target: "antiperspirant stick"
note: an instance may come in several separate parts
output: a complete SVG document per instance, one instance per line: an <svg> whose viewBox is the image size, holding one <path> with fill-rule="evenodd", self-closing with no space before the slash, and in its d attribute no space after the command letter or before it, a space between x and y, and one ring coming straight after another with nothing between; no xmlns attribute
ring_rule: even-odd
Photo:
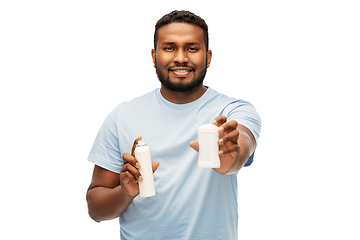
<svg viewBox="0 0 360 240"><path fill-rule="evenodd" d="M142 181L139 181L139 186L140 196L143 197L150 197L155 195L155 188L153 175L151 158L150 151L150 150L146 143L142 140L140 140L137 145L135 149L135 158L140 162L141 166L139 169L140 174L142 175L143 179Z"/></svg>
<svg viewBox="0 0 360 240"><path fill-rule="evenodd" d="M212 124L206 124L199 127L198 130L199 153L198 162L198 167L203 168L220 168L219 149L218 140L219 138L218 127Z"/></svg>

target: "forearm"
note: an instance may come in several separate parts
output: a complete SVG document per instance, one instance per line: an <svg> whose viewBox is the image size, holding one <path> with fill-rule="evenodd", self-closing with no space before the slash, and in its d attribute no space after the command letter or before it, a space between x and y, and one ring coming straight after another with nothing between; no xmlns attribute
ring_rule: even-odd
<svg viewBox="0 0 360 240"><path fill-rule="evenodd" d="M238 147L239 146L240 150L239 154L237 158L232 164L230 163L228 170L227 169L226 174L233 174L238 172L246 163L255 150L256 146L256 142L255 139L250 131L245 127L241 125L238 125L237 129L239 132L239 136L237 142Z"/></svg>
<svg viewBox="0 0 360 240"><path fill-rule="evenodd" d="M122 215L126 210L131 203L134 198L126 195L123 193L122 189L120 184L119 186L112 189L104 187L96 187L88 191L87 196L88 209L90 217L94 220L98 222L113 219L118 217Z"/></svg>
<svg viewBox="0 0 360 240"><path fill-rule="evenodd" d="M227 174L232 174L236 173L245 165L252 153L249 145L245 142L238 142L238 144L240 148L240 153L238 158L230 170Z"/></svg>

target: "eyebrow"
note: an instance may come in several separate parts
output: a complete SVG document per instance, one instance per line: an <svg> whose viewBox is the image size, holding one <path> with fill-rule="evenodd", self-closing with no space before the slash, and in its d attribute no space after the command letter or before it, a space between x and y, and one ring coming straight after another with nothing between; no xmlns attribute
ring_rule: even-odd
<svg viewBox="0 0 360 240"><path fill-rule="evenodd" d="M162 45L175 45L175 42L164 42L162 43L160 44ZM188 42L190 43L185 43L185 45L200 45L200 43L198 42Z"/></svg>

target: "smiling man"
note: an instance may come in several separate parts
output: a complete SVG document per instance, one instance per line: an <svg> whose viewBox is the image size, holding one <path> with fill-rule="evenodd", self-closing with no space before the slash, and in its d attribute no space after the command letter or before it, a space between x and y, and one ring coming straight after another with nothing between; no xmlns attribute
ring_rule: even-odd
<svg viewBox="0 0 360 240"><path fill-rule="evenodd" d="M206 71L210 64L212 54L210 50L208 50L206 39L204 37L204 32L202 28L198 26L182 22L173 22L175 23L168 24L158 29L156 37L155 49L152 50L152 56L158 77L163 87L161 90L163 95L169 95L171 101L177 101L178 96L187 96L189 102L193 101L192 97L201 96L206 90L203 85L203 81L205 77ZM170 97L175 93L182 93L172 97ZM184 103L182 100L178 103Z"/></svg>
<svg viewBox="0 0 360 240"><path fill-rule="evenodd" d="M95 164L92 180L87 192L89 215L98 222L119 217L121 239L237 239L238 231L237 172L244 166L249 166L252 162L260 130L260 118L255 109L249 102L228 97L203 84L207 69L210 65L212 54L208 47L208 27L203 19L188 11L174 11L160 18L155 27L154 48L151 52L157 75L161 83L160 88L120 105L109 114L99 132L89 155L88 160ZM197 127L209 123L219 126L219 152L221 167L214 169L203 169L197 167L199 145L197 141ZM140 164L134 156L134 150L137 143L142 137L151 150L156 193L154 197L140 198L138 182L144 179L139 172Z"/></svg>

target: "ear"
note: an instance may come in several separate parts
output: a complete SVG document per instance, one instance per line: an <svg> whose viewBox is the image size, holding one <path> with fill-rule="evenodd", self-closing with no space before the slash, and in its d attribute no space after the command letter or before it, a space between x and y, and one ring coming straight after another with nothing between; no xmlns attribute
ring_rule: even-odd
<svg viewBox="0 0 360 240"><path fill-rule="evenodd" d="M155 69L156 67L156 63L155 65L156 59L156 53L155 49L152 49L151 52L152 57L154 65Z"/></svg>
<svg viewBox="0 0 360 240"><path fill-rule="evenodd" d="M210 67L210 64L212 56L212 52L213 51L209 50L207 52L207 68Z"/></svg>

